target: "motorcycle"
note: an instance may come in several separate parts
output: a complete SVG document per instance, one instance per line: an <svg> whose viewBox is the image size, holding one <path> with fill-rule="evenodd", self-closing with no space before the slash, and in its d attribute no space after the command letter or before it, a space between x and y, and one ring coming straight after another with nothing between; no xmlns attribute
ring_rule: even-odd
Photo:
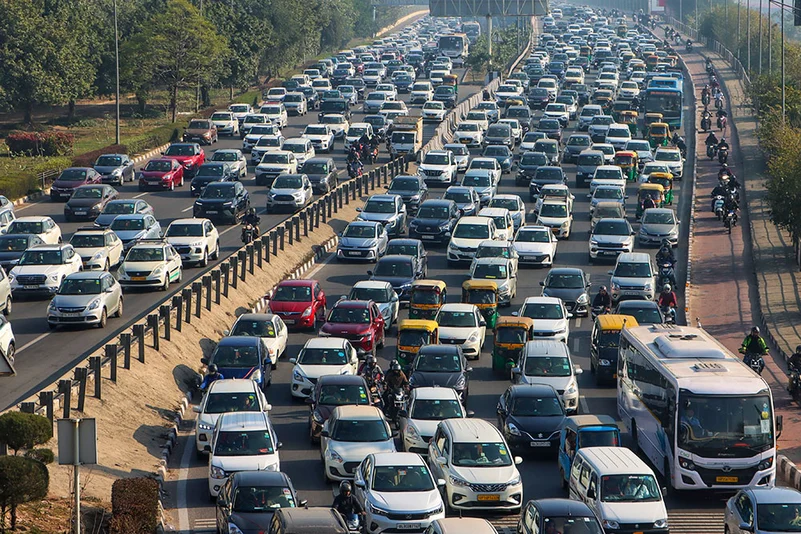
<svg viewBox="0 0 801 534"><path fill-rule="evenodd" d="M717 153L718 161L721 165L727 163L729 150L725 147L723 147L719 149Z"/></svg>
<svg viewBox="0 0 801 534"><path fill-rule="evenodd" d="M791 370L789 380L789 391L794 401L801 404L801 376L798 371Z"/></svg>
<svg viewBox="0 0 801 534"><path fill-rule="evenodd" d="M675 325L676 323L676 313L675 308L668 306L664 306L660 308L660 309L664 318L665 323Z"/></svg>
<svg viewBox="0 0 801 534"><path fill-rule="evenodd" d="M364 171L362 162L354 161L349 163L348 164L348 175L351 179L359 177L363 175Z"/></svg>
<svg viewBox="0 0 801 534"><path fill-rule="evenodd" d="M672 141L675 146L679 149L682 156L682 158L686 158L687 149L685 139L677 134L674 134Z"/></svg>
<svg viewBox="0 0 801 534"><path fill-rule="evenodd" d="M709 113L705 112L701 120L701 127L704 132L710 131L711 127L711 117Z"/></svg>
<svg viewBox="0 0 801 534"><path fill-rule="evenodd" d="M744 357L744 363L750 367L753 371L760 375L764 369L765 363L763 355L750 353L746 353ZM740 352L743 352L743 349L740 349Z"/></svg>
<svg viewBox="0 0 801 534"><path fill-rule="evenodd" d="M717 127L722 131L726 129L727 125L727 118L724 116L719 116L717 120Z"/></svg>
<svg viewBox="0 0 801 534"><path fill-rule="evenodd" d="M708 144L706 148L706 153L707 155L711 160L714 159L717 154L717 146L712 144Z"/></svg>
<svg viewBox="0 0 801 534"><path fill-rule="evenodd" d="M347 529L349 533L361 533L363 529L362 530L362 525L360 520L360 516L356 514L345 518Z"/></svg>
<svg viewBox="0 0 801 534"><path fill-rule="evenodd" d="M733 209L729 209L725 215L724 221L724 226L728 231L730 235L732 231L732 228L736 226L738 218L736 211Z"/></svg>
<svg viewBox="0 0 801 534"><path fill-rule="evenodd" d="M675 277L674 266L669 262L665 262L659 265L658 287L663 287L667 284L675 285Z"/></svg>
<svg viewBox="0 0 801 534"><path fill-rule="evenodd" d="M257 231L255 226L249 223L244 223L241 234L241 240L245 245L252 243L255 238Z"/></svg>
<svg viewBox="0 0 801 534"><path fill-rule="evenodd" d="M609 307L597 306L593 306L591 309L591 313L592 319L594 319L600 315L603 315L611 313L611 311Z"/></svg>
<svg viewBox="0 0 801 534"><path fill-rule="evenodd" d="M713 207L713 211L715 215L718 220L722 220L724 213L725 200L724 196L720 195L716 195L714 199Z"/></svg>
<svg viewBox="0 0 801 534"><path fill-rule="evenodd" d="M398 428L399 424L398 413L406 408L407 400L407 395L403 388L398 388L389 393L389 405L385 406L387 420L394 423Z"/></svg>
<svg viewBox="0 0 801 534"><path fill-rule="evenodd" d="M685 48L688 53L692 52L692 43L689 43L688 41Z"/></svg>

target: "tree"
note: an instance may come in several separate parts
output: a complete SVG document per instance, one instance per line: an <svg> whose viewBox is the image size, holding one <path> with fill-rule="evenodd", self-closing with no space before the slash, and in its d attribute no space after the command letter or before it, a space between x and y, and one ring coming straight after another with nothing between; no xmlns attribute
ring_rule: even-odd
<svg viewBox="0 0 801 534"><path fill-rule="evenodd" d="M214 26L200 15L199 11L185 0L168 0L165 8L152 17L144 26L144 30L130 39L123 47L122 54L132 71L142 78L156 80L166 87L170 96L170 107L172 122L176 121L178 94L178 90L212 82L222 69L222 61L228 52L226 41L215 31Z"/></svg>
<svg viewBox="0 0 801 534"><path fill-rule="evenodd" d="M21 412L11 411L0 416L0 441L6 444L17 455L20 450L32 449L38 445L46 444L52 437L52 424L47 418L39 415Z"/></svg>
<svg viewBox="0 0 801 534"><path fill-rule="evenodd" d="M49 485L49 474L45 465L39 461L19 456L2 456L0 460L0 533L6 532L5 525L6 514L10 512L11 519L10 526L11 531L16 530L16 513L18 505L43 499L47 496Z"/></svg>

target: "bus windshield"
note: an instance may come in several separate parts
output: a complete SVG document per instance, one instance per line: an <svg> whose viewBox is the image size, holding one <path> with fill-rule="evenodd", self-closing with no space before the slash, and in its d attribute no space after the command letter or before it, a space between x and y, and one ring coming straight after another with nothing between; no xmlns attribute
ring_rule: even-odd
<svg viewBox="0 0 801 534"><path fill-rule="evenodd" d="M678 447L692 453L705 457L717 457L722 456L739 458L750 457L774 447L775 439L770 395L736 396L703 396L684 393L680 396Z"/></svg>
<svg viewBox="0 0 801 534"><path fill-rule="evenodd" d="M657 91L647 91L645 102L646 113L662 113L664 117L680 116L682 107L682 94L679 92Z"/></svg>

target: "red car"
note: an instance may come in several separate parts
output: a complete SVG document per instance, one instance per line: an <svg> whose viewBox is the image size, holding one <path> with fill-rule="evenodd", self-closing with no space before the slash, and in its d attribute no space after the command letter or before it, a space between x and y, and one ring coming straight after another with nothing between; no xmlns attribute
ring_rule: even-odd
<svg viewBox="0 0 801 534"><path fill-rule="evenodd" d="M310 329L317 329L318 324L325 321L327 303L325 294L317 280L302 279L304 280L284 280L277 285L270 298L269 305L270 312L279 316L287 326Z"/></svg>
<svg viewBox="0 0 801 534"><path fill-rule="evenodd" d="M173 159L177 161L183 166L185 178L193 178L197 170L206 160L204 150L196 143L172 143L163 154L163 157L167 159Z"/></svg>
<svg viewBox="0 0 801 534"><path fill-rule="evenodd" d="M336 303L329 314L326 322L320 330L320 336L330 336L339 337L349 340L360 355L375 354L376 349L384 346L385 340L384 319L375 301L343 300Z"/></svg>
<svg viewBox="0 0 801 534"><path fill-rule="evenodd" d="M72 167L63 170L59 176L53 183L50 190L50 194L51 200L69 199L77 188L84 185L102 184L102 177L94 168Z"/></svg>
<svg viewBox="0 0 801 534"><path fill-rule="evenodd" d="M180 187L184 185L184 167L175 159L162 158L150 160L142 170L138 174L139 183L138 187L140 191L144 191L150 188L167 189L172 190L176 187Z"/></svg>

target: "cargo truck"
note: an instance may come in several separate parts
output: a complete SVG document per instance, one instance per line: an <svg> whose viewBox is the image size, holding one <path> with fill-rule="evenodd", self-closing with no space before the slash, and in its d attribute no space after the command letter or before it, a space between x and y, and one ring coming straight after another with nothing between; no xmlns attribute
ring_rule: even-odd
<svg viewBox="0 0 801 534"><path fill-rule="evenodd" d="M392 133L390 139L390 152L392 157L408 155L414 158L422 147L423 141L423 121L421 116L402 116L395 119L392 125Z"/></svg>

